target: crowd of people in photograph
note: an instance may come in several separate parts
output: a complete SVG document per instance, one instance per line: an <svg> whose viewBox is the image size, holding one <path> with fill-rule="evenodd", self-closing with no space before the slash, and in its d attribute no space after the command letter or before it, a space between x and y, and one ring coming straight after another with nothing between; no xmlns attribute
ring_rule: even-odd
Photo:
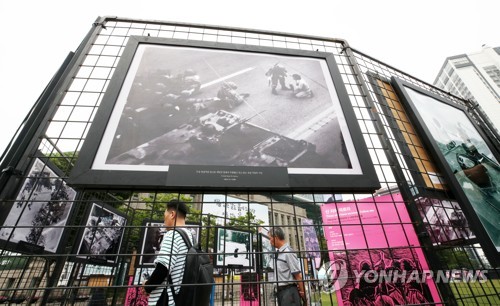
<svg viewBox="0 0 500 306"><path fill-rule="evenodd" d="M159 69L146 76L137 76L132 89L128 100L133 104L136 101L145 101L149 104L154 104L158 102L167 108L171 107L178 111L183 111L199 112L208 108L208 103L223 102L217 106L226 107L230 109L245 102L251 93L242 93L238 92L238 85L233 81L223 81L215 97L196 97L201 90L202 86L198 73L192 69L187 69L182 73L173 76L170 70L163 70ZM268 84L271 88L272 95L278 95L277 86L280 85L282 90L291 92L292 97L301 99L313 97L313 91L305 79L299 74L295 73L291 75L292 81L286 85L289 76L286 68L280 63L276 63L264 74L268 79Z"/></svg>

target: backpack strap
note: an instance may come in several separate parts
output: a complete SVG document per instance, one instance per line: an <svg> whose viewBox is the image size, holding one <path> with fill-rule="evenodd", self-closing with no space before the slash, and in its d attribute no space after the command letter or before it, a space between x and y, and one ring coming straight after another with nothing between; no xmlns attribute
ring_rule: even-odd
<svg viewBox="0 0 500 306"><path fill-rule="evenodd" d="M184 241L187 247L189 253L189 250L192 246L192 244L190 240L187 235L187 234L184 230L174 229L175 231L176 232L180 234ZM169 283L173 286L170 286L170 287L173 299L174 298L176 294L175 293L172 279L170 273L168 275L168 283Z"/></svg>
<svg viewBox="0 0 500 306"><path fill-rule="evenodd" d="M180 234L184 241L188 249L192 247L192 244L190 240L187 235L187 233L183 230L175 229L176 232Z"/></svg>

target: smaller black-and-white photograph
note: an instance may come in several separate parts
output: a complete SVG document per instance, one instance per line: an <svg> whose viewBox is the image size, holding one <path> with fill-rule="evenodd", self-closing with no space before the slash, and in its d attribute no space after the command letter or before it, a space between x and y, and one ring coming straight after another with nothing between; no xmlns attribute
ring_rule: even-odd
<svg viewBox="0 0 500 306"><path fill-rule="evenodd" d="M70 214L74 199L76 195L76 191L68 186L49 166L40 159L36 158L7 216L0 231L0 239L15 243L22 241L42 247L48 252L56 253L64 231L64 227Z"/></svg>
<svg viewBox="0 0 500 306"><path fill-rule="evenodd" d="M262 267L265 271L267 268L271 268L271 263L272 253L276 251L275 250L273 246L272 246L269 238L266 234L260 233L260 239L262 244L261 248L262 252Z"/></svg>
<svg viewBox="0 0 500 306"><path fill-rule="evenodd" d="M423 219L432 242L437 244L459 239L468 239L475 238L475 236L469 227L468 222L463 212L456 201L441 200L432 198L420 198L416 200L421 215Z"/></svg>
<svg viewBox="0 0 500 306"><path fill-rule="evenodd" d="M114 263L118 259L116 255L119 251L123 235L124 227L126 224L126 218L118 213L113 211L110 207L93 203L88 216L81 240L78 252L79 258L84 258L88 260L110 263Z"/></svg>
<svg viewBox="0 0 500 306"><path fill-rule="evenodd" d="M187 228L190 232L193 238L193 244L195 245L198 243L200 243L200 227L201 225L197 223L194 223L186 222L185 228Z"/></svg>
<svg viewBox="0 0 500 306"><path fill-rule="evenodd" d="M216 258L214 266L219 267L223 267L232 266L238 268L253 268L253 248L252 244L253 238L251 232L221 227L216 229L216 241L215 246Z"/></svg>
<svg viewBox="0 0 500 306"><path fill-rule="evenodd" d="M140 256L140 264L153 264L154 260L156 256L160 251L161 243L163 239L165 230L163 222L147 222L144 229L143 239L141 251L142 256Z"/></svg>
<svg viewBox="0 0 500 306"><path fill-rule="evenodd" d="M139 265L146 265L153 264L155 258L160 251L162 241L166 230L163 222L159 221L154 221L150 222L146 222L142 239L141 254L139 261ZM195 245L199 240L200 224L186 222L186 225L182 228L187 228L190 232L194 240Z"/></svg>

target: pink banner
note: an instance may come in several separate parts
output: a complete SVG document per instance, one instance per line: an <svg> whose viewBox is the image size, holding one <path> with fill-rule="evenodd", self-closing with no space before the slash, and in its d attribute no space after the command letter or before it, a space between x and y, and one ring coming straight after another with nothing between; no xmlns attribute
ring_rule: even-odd
<svg viewBox="0 0 500 306"><path fill-rule="evenodd" d="M406 304L436 302L440 301L438 292L434 282L430 280L425 280L424 270L428 270L428 265L425 259L416 234L400 194L396 194L363 199L352 202L340 202L321 205L321 209L325 236L330 254L330 260L336 268L335 275L342 275L342 269L346 269L348 278L333 280L336 289L339 305L384 302L398 304ZM402 282L398 276L403 275L413 275L413 282Z"/></svg>

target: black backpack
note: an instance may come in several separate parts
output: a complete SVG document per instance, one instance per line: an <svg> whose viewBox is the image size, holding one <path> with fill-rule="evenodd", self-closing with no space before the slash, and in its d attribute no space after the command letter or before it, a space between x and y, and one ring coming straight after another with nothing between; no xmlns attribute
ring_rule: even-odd
<svg viewBox="0 0 500 306"><path fill-rule="evenodd" d="M181 287L179 293L175 294L173 286L170 287L173 295L176 306L208 306L210 302L210 297L215 281L213 275L213 265L208 255L202 251L199 243L195 246L192 245L185 231L181 230L176 230L182 237L188 248L188 251L186 257L184 273ZM169 282L172 283L170 276L169 277Z"/></svg>

